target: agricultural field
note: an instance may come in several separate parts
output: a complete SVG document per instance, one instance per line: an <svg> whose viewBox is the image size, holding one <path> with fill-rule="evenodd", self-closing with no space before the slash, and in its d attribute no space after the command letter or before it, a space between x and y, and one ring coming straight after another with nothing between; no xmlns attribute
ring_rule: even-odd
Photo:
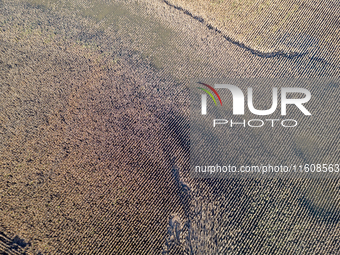
<svg viewBox="0 0 340 255"><path fill-rule="evenodd" d="M190 174L190 85L193 80L215 78L308 78L339 77L338 48L338 6L333 0L322 4L308 1L261 1L117 0L113 1L97 0L74 1L62 0L0 0L0 253L9 254L285 254L338 254L340 247L340 212L339 179L309 179L301 178L279 179L195 179ZM310 87L320 100L311 104L311 109L325 111L325 126L318 125L318 132L311 136L314 126L309 126L307 132L291 135L272 134L266 129L236 135L231 131L221 132L229 135L230 143L242 145L246 139L252 145L243 150L236 146L230 152L238 161L247 155L271 155L277 159L288 153L302 162L339 158L337 82L321 88ZM329 94L334 96L322 105L314 105ZM257 98L264 98L262 89L255 93Z"/></svg>

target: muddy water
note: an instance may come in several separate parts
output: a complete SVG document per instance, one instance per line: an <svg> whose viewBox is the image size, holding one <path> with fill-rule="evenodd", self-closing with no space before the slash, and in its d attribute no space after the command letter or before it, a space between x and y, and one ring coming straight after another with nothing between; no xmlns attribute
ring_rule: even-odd
<svg viewBox="0 0 340 255"><path fill-rule="evenodd" d="M102 1L72 2L41 1L35 0L27 7L4 9L2 25L11 24L12 33L2 33L9 46L15 41L17 36L35 35L49 42L68 40L76 43L77 55L83 56L85 62L76 62L72 58L67 62L74 63L73 68L83 69L95 62L91 70L84 71L88 76L84 78L88 87L61 88L55 109L67 109L57 113L46 125L52 134L43 142L60 145L58 153L51 151L52 156L44 161L60 168L65 172L54 172L57 177L59 173L66 179L51 176L57 187L53 186L50 196L65 196L65 211L57 207L52 211L45 209L43 218L37 217L34 222L46 222L50 215L72 215L62 218L59 233L63 233L62 228L66 229L63 238L53 237L50 244L48 237L39 242L39 229L44 229L49 236L56 229L42 226L32 231L38 237L35 243L40 250L64 252L100 249L120 253L150 254L160 252L176 254L254 254L283 254L293 250L298 253L316 253L322 249L332 252L338 248L335 244L324 247L323 243L334 244L338 232L336 182L323 182L330 192L323 194L314 194L318 182L298 180L191 180L188 173L189 125L188 83L190 79L200 77L315 77L340 75L337 66L304 56L290 57L279 55L264 57L227 40L222 34L210 29L203 23L187 14L160 1L128 1L106 2ZM13 220L6 216L6 220L16 222L6 226L12 233L19 229L26 237L33 238L20 225L20 219ZM25 17L25 21L15 27L10 16L18 12ZM23 156L29 164L31 158L39 160L39 153L33 151ZM14 122L9 123L24 140L25 136ZM99 241L106 238L116 245L110 248ZM49 48L60 47L60 52L51 54L63 54L63 43L57 43ZM319 199L320 195L326 196L330 205L325 206ZM84 157L81 167L71 163L80 157ZM8 148L19 148L20 141L10 143ZM49 191L49 184L43 177L32 182L44 182ZM114 123L109 135L105 131L108 123ZM112 169L124 169L110 178ZM30 43L24 40L21 47L30 49ZM7 77L16 77L12 71L6 69ZM92 86L97 80L106 80L102 88L100 83ZM78 240L66 242L67 236L73 236ZM125 67L115 69L111 66L119 63ZM118 73L121 78L115 83L114 73ZM7 64L13 65L11 58L4 58ZM49 82L52 91L58 82ZM116 168L110 167L110 162L118 162ZM7 155L7 161L13 160L14 154ZM111 112L107 109L99 104L110 105ZM106 187L111 185L118 188L112 191ZM94 165L101 166L101 171L96 171ZM109 198L104 201L100 194L104 194ZM9 170L2 173L11 178ZM82 234L81 223L87 228ZM85 239L92 245L82 244ZM19 162L15 169L20 173ZM32 123L32 128L42 123ZM58 242L63 248L55 248ZM105 140L114 142L105 145ZM78 144L77 139L86 141ZM151 192L144 192L151 186ZM8 194L5 201L11 201ZM78 205L75 201L85 201ZM38 16L33 20L34 12ZM23 107L18 103L18 110ZM61 142L58 137L64 137ZM86 213L92 207L93 211Z"/></svg>

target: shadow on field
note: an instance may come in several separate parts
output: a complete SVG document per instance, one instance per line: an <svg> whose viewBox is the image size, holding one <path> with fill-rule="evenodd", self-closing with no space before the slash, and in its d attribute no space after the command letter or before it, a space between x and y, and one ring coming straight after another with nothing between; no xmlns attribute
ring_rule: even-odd
<svg viewBox="0 0 340 255"><path fill-rule="evenodd" d="M166 121L167 127L169 131L173 133L180 143L180 144L185 151L189 153L190 149L190 127L189 120L187 119L182 115L172 110L169 112L169 116L167 116Z"/></svg>

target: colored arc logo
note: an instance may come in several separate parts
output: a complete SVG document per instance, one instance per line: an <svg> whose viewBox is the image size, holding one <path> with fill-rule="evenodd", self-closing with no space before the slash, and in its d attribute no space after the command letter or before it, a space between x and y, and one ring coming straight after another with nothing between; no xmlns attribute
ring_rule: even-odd
<svg viewBox="0 0 340 255"><path fill-rule="evenodd" d="M219 95L215 89L211 86L207 84L201 82L197 82L200 84L205 86L210 89L210 90L214 92L214 93L218 98L221 105L222 107L222 102ZM206 89L198 87L197 88L207 93L213 100L215 104L216 105L217 105L216 101L212 93Z"/></svg>

